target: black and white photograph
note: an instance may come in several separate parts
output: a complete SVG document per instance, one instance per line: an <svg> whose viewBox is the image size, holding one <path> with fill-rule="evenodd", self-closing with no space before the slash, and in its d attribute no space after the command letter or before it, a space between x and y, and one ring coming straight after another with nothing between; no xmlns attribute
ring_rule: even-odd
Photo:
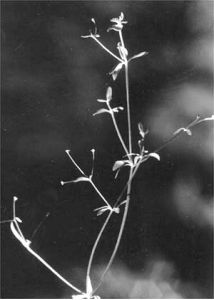
<svg viewBox="0 0 214 300"><path fill-rule="evenodd" d="M0 298L5 299L213 299L213 235L214 221L213 198L213 145L214 103L213 98L214 0L114 0L78 0L1 0L1 230L1 281Z"/></svg>

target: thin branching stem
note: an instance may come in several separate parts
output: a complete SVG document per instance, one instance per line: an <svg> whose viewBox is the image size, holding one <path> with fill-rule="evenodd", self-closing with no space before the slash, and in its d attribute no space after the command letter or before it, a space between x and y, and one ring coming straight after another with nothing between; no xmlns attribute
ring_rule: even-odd
<svg viewBox="0 0 214 300"><path fill-rule="evenodd" d="M89 181L93 187L94 189L97 193L107 205L107 206L111 208L111 206L100 191L96 186L92 180L91 178Z"/></svg>
<svg viewBox="0 0 214 300"><path fill-rule="evenodd" d="M72 162L75 166L80 172L82 175L86 176L86 174L84 172L76 162L73 158L70 153L70 150L67 150L65 151L71 160Z"/></svg>
<svg viewBox="0 0 214 300"><path fill-rule="evenodd" d="M128 63L127 58L124 58L125 73L125 77L126 95L127 113L128 131L129 149L129 153L132 153L132 140L131 123L130 108L129 91L129 84L128 67ZM122 30L119 30L119 35L122 47L125 49L124 38L123 40Z"/></svg>
<svg viewBox="0 0 214 300"><path fill-rule="evenodd" d="M118 60L118 61L123 62L122 59L121 59L106 47L102 44L104 43L102 43L92 34L91 33L91 38L95 40L102 48L112 56Z"/></svg>
<svg viewBox="0 0 214 300"><path fill-rule="evenodd" d="M167 146L172 142L178 137L182 135L184 133L189 129L195 127L197 125L198 125L203 122L207 120L205 119L203 119L199 120L198 117L193 121L191 122L185 127L181 129L185 129L183 130L179 130L174 133L169 139L160 146L153 151L151 152L155 152L157 153L159 152ZM207 119L209 119L208 117Z"/></svg>
<svg viewBox="0 0 214 300"><path fill-rule="evenodd" d="M132 176L132 168L130 168L129 180L128 181L127 195L125 207L123 216L122 221L120 227L119 233L117 238L116 243L111 256L107 265L104 271L101 276L100 280L97 286L94 288L93 293L95 293L98 288L99 288L103 281L104 277L108 271L114 259L118 249L121 240L125 225L127 217L129 207L131 190Z"/></svg>
<svg viewBox="0 0 214 300"><path fill-rule="evenodd" d="M129 153L124 141L120 132L119 128L117 124L117 122L115 118L114 112L112 111L111 115L114 127L116 131L118 137L125 152L128 157L129 157ZM110 111L111 109L111 108L108 102L107 101L107 105L109 109Z"/></svg>
<svg viewBox="0 0 214 300"><path fill-rule="evenodd" d="M110 210L110 211L104 223L101 228L97 237L94 243L90 256L87 268L87 270L86 279L89 275L90 277L90 273L93 260L95 253L96 250L99 242L108 223L112 215L113 211L114 210Z"/></svg>
<svg viewBox="0 0 214 300"><path fill-rule="evenodd" d="M18 218L16 216L16 203L17 199L18 198L14 197L13 202L13 221L9 224L11 224L11 229L14 235L20 242L29 253L30 253L36 258L48 269L55 275L63 282L68 286L77 292L81 294L83 294L83 292L68 281L61 275L52 267L38 254L31 248L24 236L17 221Z"/></svg>
<svg viewBox="0 0 214 300"><path fill-rule="evenodd" d="M93 291L94 294L96 291L102 283L104 277L108 271L114 259L118 249L121 240L125 225L127 217L129 206L131 190L132 180L133 174L132 176L133 171L133 167L130 167L129 178L128 182L127 183L127 189L125 207L122 220L116 242L112 254L106 267L104 271L101 276L100 280L97 286ZM129 84L128 67L128 63L126 59L124 66L125 64L125 82L126 94L127 114L128 130L129 150L128 156L130 160L131 158L130 153L132 153L132 143L131 122L130 110L129 91ZM124 44L122 33L123 32L119 31L120 40L121 40L122 47L125 47ZM124 188L123 190L126 190L126 184Z"/></svg>
<svg viewBox="0 0 214 300"><path fill-rule="evenodd" d="M129 86L128 69L128 62L126 62L125 67L125 76L126 92L126 96L127 110L127 114L128 128L128 132L129 148L129 153L132 153L132 139L131 124L130 109L129 92Z"/></svg>
<svg viewBox="0 0 214 300"><path fill-rule="evenodd" d="M6 220L0 221L0 224L9 223L14 220L11 219Z"/></svg>
<svg viewBox="0 0 214 300"><path fill-rule="evenodd" d="M29 252L35 257L47 268L63 282L68 286L77 292L83 294L83 292L79 289L77 288L68 281L62 276L53 268L39 255L33 250L29 247L25 247L28 251Z"/></svg>
<svg viewBox="0 0 214 300"><path fill-rule="evenodd" d="M92 179L92 175L88 177L81 168L76 162L73 158L70 153L70 150L66 150L66 152L71 160L72 162L75 166L81 173L83 175L89 180L86 181L90 182L90 183L94 189L101 198L105 203L106 205L107 203L107 206L111 208L111 206L103 195L100 191L95 184ZM69 182L65 182L63 183L67 183ZM73 182L71 181L70 181L71 183Z"/></svg>

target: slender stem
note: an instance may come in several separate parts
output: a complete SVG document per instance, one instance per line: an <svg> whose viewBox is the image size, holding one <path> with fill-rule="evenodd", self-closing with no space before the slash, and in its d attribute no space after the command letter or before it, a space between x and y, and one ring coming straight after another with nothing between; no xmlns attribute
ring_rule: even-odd
<svg viewBox="0 0 214 300"><path fill-rule="evenodd" d="M68 281L62 276L53 268L40 256L29 247L25 247L28 251L29 252L35 257L47 268L62 281L68 286L77 292L83 294L83 292L79 289L77 288Z"/></svg>
<svg viewBox="0 0 214 300"><path fill-rule="evenodd" d="M91 35L91 39L92 37L102 48L112 56L118 60L118 61L123 62L123 60L121 59L107 48L93 35Z"/></svg>
<svg viewBox="0 0 214 300"><path fill-rule="evenodd" d="M173 135L165 142L163 144L153 151L151 152L155 152L157 153L161 151L163 149L174 140L183 133L186 131L183 130L181 130L179 131ZM197 121L197 117L196 120L195 120L190 123L185 127L184 128L184 129L188 129L187 130L194 127L199 124L205 121L204 119L200 120Z"/></svg>
<svg viewBox="0 0 214 300"><path fill-rule="evenodd" d="M55 275L62 281L71 288L78 292L82 294L83 292L79 289L77 288L68 281L62 276L53 268L39 255L33 250L31 249L29 245L26 244L26 240L21 230L17 221L16 221L15 202L14 200L13 211L14 220L11 223L11 229L14 235L21 243L26 249L29 253L30 253L35 257L44 265Z"/></svg>
<svg viewBox="0 0 214 300"><path fill-rule="evenodd" d="M13 199L13 222L16 224L18 232L19 232L20 236L24 239L24 237L22 233L22 231L21 231L16 219L16 203L17 199L15 196Z"/></svg>
<svg viewBox="0 0 214 300"><path fill-rule="evenodd" d="M80 167L73 158L70 154L70 150L66 150L66 152L69 157L77 169L86 177L93 187L98 194L107 205L107 206L111 207L111 206L99 190L96 186L92 180L92 177L93 173L91 176L87 177L83 170Z"/></svg>
<svg viewBox="0 0 214 300"><path fill-rule="evenodd" d="M127 217L129 206L131 189L132 177L132 169L130 169L129 179L128 184L127 193L127 197L124 212L120 228L116 243L113 251L109 261L100 279L100 281L96 287L93 291L94 294L98 288L99 288L103 281L104 277L108 271L114 259L116 254L121 240L125 225Z"/></svg>
<svg viewBox="0 0 214 300"><path fill-rule="evenodd" d="M129 151L129 153L132 153L132 139L131 124L130 109L129 92L129 87L128 70L128 62L126 62L125 65L125 79L126 89L126 93L127 113L128 129Z"/></svg>
<svg viewBox="0 0 214 300"><path fill-rule="evenodd" d="M73 158L70 153L70 150L67 150L65 151L75 166L80 172L82 175L86 176L84 172L76 162Z"/></svg>
<svg viewBox="0 0 214 300"><path fill-rule="evenodd" d="M92 180L93 179L89 179L89 181L95 190L102 199L107 205L107 206L111 207L111 206L102 194L96 186Z"/></svg>
<svg viewBox="0 0 214 300"><path fill-rule="evenodd" d="M87 269L87 273L86 278L90 276L90 273L92 264L96 249L100 240L105 229L108 223L113 212L113 210L111 210L108 215L103 225L102 226L100 231L96 239L91 252L89 260Z"/></svg>
<svg viewBox="0 0 214 300"><path fill-rule="evenodd" d="M9 223L14 220L11 219L6 220L0 221L0 224Z"/></svg>
<svg viewBox="0 0 214 300"><path fill-rule="evenodd" d="M116 242L112 254L108 263L106 267L96 288L92 290L94 294L98 288L99 288L103 281L104 277L108 271L114 259L120 244L126 221L128 212L130 199L131 189L133 174L133 167L131 167L130 170L129 175L129 179L127 183L127 185L126 202L122 220ZM132 153L132 145L131 124L130 110L129 91L129 84L128 67L128 63L126 59L125 64L125 80L126 94L127 112L128 132L129 148L129 152L128 156L130 160L131 158L130 153ZM124 47L124 43L121 31L119 33L120 35L120 39L123 47ZM123 194L123 193L126 189L126 185L122 191L122 193L121 198ZM116 204L118 202L119 202L117 198Z"/></svg>
<svg viewBox="0 0 214 300"><path fill-rule="evenodd" d="M111 111L111 115L114 127L116 131L118 137L125 152L128 157L129 157L129 153L124 141L121 134L115 118L114 113L111 108L108 102L107 101L107 105L110 111Z"/></svg>
<svg viewBox="0 0 214 300"><path fill-rule="evenodd" d="M129 92L129 84L128 67L128 62L126 57L124 58L125 72L125 76L126 94L127 112L128 130L129 149L129 153L132 153L132 141L131 124L130 109ZM122 30L120 30L119 33L119 35L122 47L125 48L124 39L123 40Z"/></svg>
<svg viewBox="0 0 214 300"><path fill-rule="evenodd" d="M119 128L118 128L114 114L113 112L112 115L111 113L113 123L119 139L127 156L129 157L129 153L127 148L120 133Z"/></svg>

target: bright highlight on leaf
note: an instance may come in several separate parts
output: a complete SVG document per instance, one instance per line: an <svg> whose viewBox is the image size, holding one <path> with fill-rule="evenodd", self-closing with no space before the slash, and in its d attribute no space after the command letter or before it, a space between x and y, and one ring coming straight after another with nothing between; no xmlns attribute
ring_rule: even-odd
<svg viewBox="0 0 214 300"><path fill-rule="evenodd" d="M112 170L115 171L123 166L128 162L123 160L119 160L115 162L113 166Z"/></svg>
<svg viewBox="0 0 214 300"><path fill-rule="evenodd" d="M111 75L113 80L115 81L116 80L119 73L123 66L123 63L122 62L118 64L113 68L113 70L109 72L109 75Z"/></svg>
<svg viewBox="0 0 214 300"><path fill-rule="evenodd" d="M93 114L93 116L95 116L99 114L105 113L109 113L111 112L107 109L101 108L103 109L99 109L98 111Z"/></svg>
<svg viewBox="0 0 214 300"><path fill-rule="evenodd" d="M19 217L15 217L16 221L20 223L22 223L22 221Z"/></svg>
<svg viewBox="0 0 214 300"><path fill-rule="evenodd" d="M69 183L75 183L83 181L89 181L91 180L87 177L79 177L76 179L71 181L65 182L64 183L64 184Z"/></svg>
<svg viewBox="0 0 214 300"><path fill-rule="evenodd" d="M107 102L111 101L112 97L112 88L109 86L107 89L106 94L106 98Z"/></svg>
<svg viewBox="0 0 214 300"><path fill-rule="evenodd" d="M113 18L110 20L112 23L116 23L114 24L110 27L108 28L107 32L109 32L111 30L117 31L121 31L123 28L123 24L127 24L129 22L125 21L124 20L124 15L122 11L120 15L118 18Z"/></svg>
<svg viewBox="0 0 214 300"><path fill-rule="evenodd" d="M160 161L160 157L158 153L149 153L148 156L152 157L158 160L159 161Z"/></svg>
<svg viewBox="0 0 214 300"><path fill-rule="evenodd" d="M139 58L148 54L148 52L144 51L142 52L141 52L133 56L128 60L129 62L134 59Z"/></svg>
<svg viewBox="0 0 214 300"><path fill-rule="evenodd" d="M187 128L181 127L183 128L180 128L173 133L173 135L176 135L183 131L184 132L188 135L191 136L192 134L191 130Z"/></svg>
<svg viewBox="0 0 214 300"><path fill-rule="evenodd" d="M108 205L104 206L103 206L93 210L96 211L97 211L97 216L99 216L103 214L104 212L109 211L116 212L114 213L118 214L120 213L120 209L119 207L115 207L113 208L110 206L106 206Z"/></svg>

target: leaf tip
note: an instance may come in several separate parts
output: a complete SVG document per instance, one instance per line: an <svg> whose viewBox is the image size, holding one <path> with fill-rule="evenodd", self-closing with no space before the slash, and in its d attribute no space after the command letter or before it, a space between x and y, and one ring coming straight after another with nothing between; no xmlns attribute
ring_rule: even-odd
<svg viewBox="0 0 214 300"><path fill-rule="evenodd" d="M20 223L22 223L22 221L19 217L15 217L16 221Z"/></svg>
<svg viewBox="0 0 214 300"><path fill-rule="evenodd" d="M157 153L149 153L149 156L155 158L159 161L160 161L160 155Z"/></svg>

